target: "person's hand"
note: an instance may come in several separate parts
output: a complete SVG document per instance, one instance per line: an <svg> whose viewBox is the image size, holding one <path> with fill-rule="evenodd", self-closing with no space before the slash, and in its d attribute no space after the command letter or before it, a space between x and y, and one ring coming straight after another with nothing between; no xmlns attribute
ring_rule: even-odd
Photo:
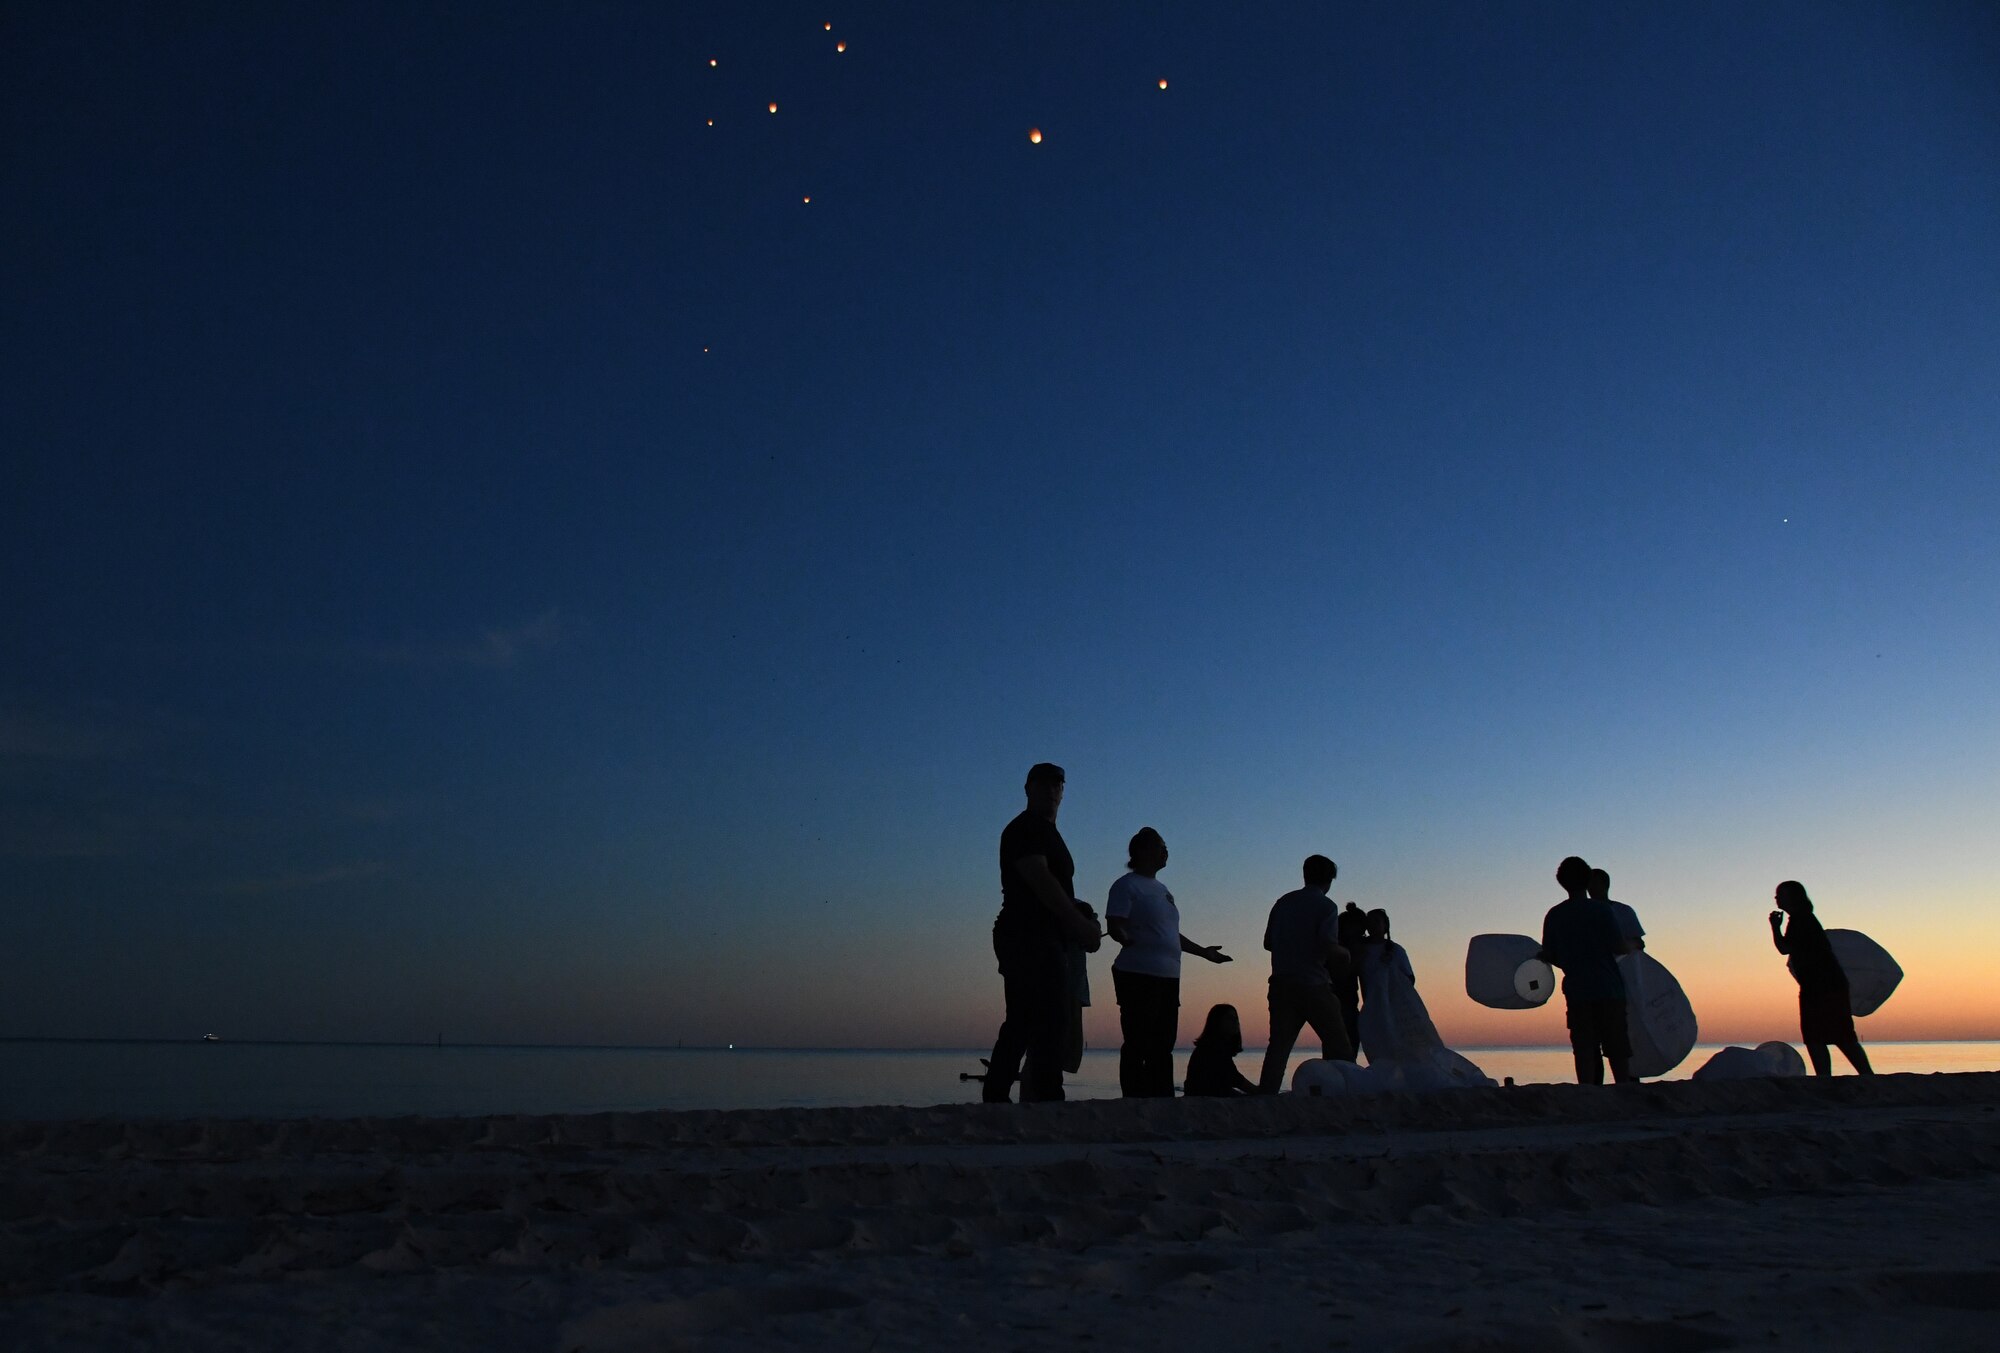
<svg viewBox="0 0 2000 1353"><path fill-rule="evenodd" d="M1201 955L1209 961L1218 964L1233 961L1231 957L1215 946L1209 946L1201 949Z"/></svg>
<svg viewBox="0 0 2000 1353"><path fill-rule="evenodd" d="M1101 945L1102 932L1093 909L1086 903L1078 902L1076 912L1071 925L1072 936L1080 947L1093 952Z"/></svg>
<svg viewBox="0 0 2000 1353"><path fill-rule="evenodd" d="M1769 915L1769 920L1774 927L1782 924L1784 913L1780 910L1773 910Z"/></svg>

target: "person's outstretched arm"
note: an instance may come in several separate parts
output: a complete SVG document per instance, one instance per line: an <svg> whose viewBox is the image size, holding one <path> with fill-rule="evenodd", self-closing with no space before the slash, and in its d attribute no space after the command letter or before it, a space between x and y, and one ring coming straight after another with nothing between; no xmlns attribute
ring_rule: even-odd
<svg viewBox="0 0 2000 1353"><path fill-rule="evenodd" d="M1233 961L1231 957L1221 951L1219 947L1199 945L1181 934L1179 942L1181 952L1202 957L1213 963L1223 963ZM1117 938L1115 929L1113 935Z"/></svg>

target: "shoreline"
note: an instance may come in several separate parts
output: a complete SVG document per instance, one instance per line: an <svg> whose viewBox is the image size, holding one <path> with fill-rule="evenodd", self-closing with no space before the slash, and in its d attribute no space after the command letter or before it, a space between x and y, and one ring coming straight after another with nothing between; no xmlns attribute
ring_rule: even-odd
<svg viewBox="0 0 2000 1353"><path fill-rule="evenodd" d="M1602 1087L1538 1086L1340 1099L1174 1100L422 1118L154 1120L0 1124L0 1329L10 1349L240 1345L624 1349L685 1347L922 1348L945 1336L969 1351L1079 1336L1103 1344L1228 1342L1251 1330L1290 1342L1436 1350L1725 1348L1739 1340L1811 1348L1983 1347L2000 1287L2000 1072Z"/></svg>

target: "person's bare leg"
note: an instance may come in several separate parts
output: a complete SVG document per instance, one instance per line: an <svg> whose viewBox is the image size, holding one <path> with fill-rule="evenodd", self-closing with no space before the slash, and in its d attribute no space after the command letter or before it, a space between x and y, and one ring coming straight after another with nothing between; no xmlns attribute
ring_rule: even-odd
<svg viewBox="0 0 2000 1353"><path fill-rule="evenodd" d="M1821 1043L1807 1043L1807 1051L1816 1076L1823 1077L1831 1077L1833 1073L1828 1045Z"/></svg>
<svg viewBox="0 0 2000 1353"><path fill-rule="evenodd" d="M1836 1044L1859 1075L1868 1076L1874 1074L1866 1053L1857 1037Z"/></svg>

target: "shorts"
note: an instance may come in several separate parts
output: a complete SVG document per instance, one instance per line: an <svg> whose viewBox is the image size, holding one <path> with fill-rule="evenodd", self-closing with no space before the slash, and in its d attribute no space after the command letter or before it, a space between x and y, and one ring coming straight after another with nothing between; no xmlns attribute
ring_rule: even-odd
<svg viewBox="0 0 2000 1353"><path fill-rule="evenodd" d="M1808 990L1802 988L1799 996L1801 1037L1806 1044L1829 1045L1857 1039L1848 987Z"/></svg>
<svg viewBox="0 0 2000 1353"><path fill-rule="evenodd" d="M1570 999L1567 1004L1567 1021L1573 1051L1587 1055L1597 1053L1614 1060L1628 1060L1632 1056L1626 1000L1622 998L1607 999Z"/></svg>

